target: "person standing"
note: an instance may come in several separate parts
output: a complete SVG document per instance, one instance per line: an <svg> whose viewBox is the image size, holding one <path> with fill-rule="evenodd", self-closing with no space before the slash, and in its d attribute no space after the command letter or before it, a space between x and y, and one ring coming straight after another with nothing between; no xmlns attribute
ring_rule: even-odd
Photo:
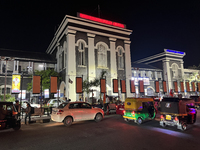
<svg viewBox="0 0 200 150"><path fill-rule="evenodd" d="M29 103L27 103L27 107L25 111L26 114L25 119L25 124L27 124L27 116L29 119L29 124L31 120L31 107Z"/></svg>
<svg viewBox="0 0 200 150"><path fill-rule="evenodd" d="M105 110L106 111L107 111L109 102L110 102L108 95L106 95Z"/></svg>
<svg viewBox="0 0 200 150"><path fill-rule="evenodd" d="M21 107L18 100L14 101L16 102L15 105L15 107L18 113L17 116L18 119L20 117Z"/></svg>

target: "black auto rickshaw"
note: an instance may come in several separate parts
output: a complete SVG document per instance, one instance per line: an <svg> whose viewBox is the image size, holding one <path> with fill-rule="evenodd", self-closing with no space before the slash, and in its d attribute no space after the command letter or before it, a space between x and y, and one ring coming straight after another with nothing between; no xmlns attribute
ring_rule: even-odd
<svg viewBox="0 0 200 150"><path fill-rule="evenodd" d="M200 109L200 96L191 96L189 97L195 101L195 107L198 109Z"/></svg>
<svg viewBox="0 0 200 150"><path fill-rule="evenodd" d="M19 130L21 126L21 118L20 120L17 116L18 112L17 112L15 107L12 102L0 102L0 130L12 128L15 130Z"/></svg>
<svg viewBox="0 0 200 150"><path fill-rule="evenodd" d="M161 113L160 124L160 125L164 127L167 126L177 126L177 128L183 130L183 131L187 129L187 124L192 124L196 122L196 118L197 112L195 108L195 101L191 99L185 98L167 97L165 98L163 98L160 104L161 108L160 115Z"/></svg>

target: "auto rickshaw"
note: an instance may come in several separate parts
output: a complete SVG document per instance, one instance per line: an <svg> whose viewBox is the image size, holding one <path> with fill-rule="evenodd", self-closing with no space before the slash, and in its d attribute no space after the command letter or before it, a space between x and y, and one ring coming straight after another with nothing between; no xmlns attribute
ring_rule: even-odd
<svg viewBox="0 0 200 150"><path fill-rule="evenodd" d="M124 114L123 116L124 120L128 122L132 120L133 121L139 125L143 123L143 121L156 118L155 117L155 113L154 102L153 98L128 98L125 100L124 107Z"/></svg>
<svg viewBox="0 0 200 150"><path fill-rule="evenodd" d="M161 116L160 120L160 124L162 127L171 126L177 126L177 129L186 130L187 128L187 124L192 124L196 122L196 118L197 112L195 108L195 101L191 99L187 98L165 97L161 102L161 110L160 112Z"/></svg>
<svg viewBox="0 0 200 150"><path fill-rule="evenodd" d="M15 107L12 102L0 102L0 130L12 128L15 130L19 130L21 126L21 118L20 120L17 116L18 112L17 112Z"/></svg>
<svg viewBox="0 0 200 150"><path fill-rule="evenodd" d="M189 97L195 101L195 107L198 109L200 109L200 96L191 96Z"/></svg>

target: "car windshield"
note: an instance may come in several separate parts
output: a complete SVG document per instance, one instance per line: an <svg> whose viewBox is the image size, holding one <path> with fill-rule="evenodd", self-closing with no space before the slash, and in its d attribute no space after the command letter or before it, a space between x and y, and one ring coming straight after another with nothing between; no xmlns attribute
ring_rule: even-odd
<svg viewBox="0 0 200 150"><path fill-rule="evenodd" d="M60 104L58 108L63 108L69 103L63 103L61 104Z"/></svg>

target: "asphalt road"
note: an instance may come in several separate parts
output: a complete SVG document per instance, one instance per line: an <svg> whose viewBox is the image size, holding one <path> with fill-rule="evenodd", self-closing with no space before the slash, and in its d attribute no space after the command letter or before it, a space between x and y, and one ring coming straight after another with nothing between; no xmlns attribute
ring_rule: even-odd
<svg viewBox="0 0 200 150"><path fill-rule="evenodd" d="M163 128L159 126L159 122L155 120L146 122L139 126L134 123L126 123L121 116L117 115L110 115L105 117L101 122L97 123L93 121L87 121L76 123L69 127L65 127L62 123L57 123L53 122L40 124L40 123L33 124L29 125L22 125L21 130L17 131L13 131L12 129L0 131L0 150L67 150L125 150L123 149L132 150L200 150L200 111L198 111L198 117L197 122L193 125L188 125L188 130L183 132L172 127Z"/></svg>

